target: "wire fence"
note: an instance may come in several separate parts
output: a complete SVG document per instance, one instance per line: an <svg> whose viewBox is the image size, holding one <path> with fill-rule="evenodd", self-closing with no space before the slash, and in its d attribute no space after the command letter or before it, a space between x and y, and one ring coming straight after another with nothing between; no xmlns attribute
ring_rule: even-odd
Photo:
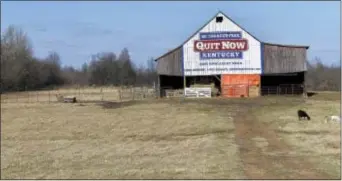
<svg viewBox="0 0 342 181"><path fill-rule="evenodd" d="M272 95L303 95L304 91L304 86L301 84L286 84L275 86L256 86L244 84L233 84L229 85L224 85L220 87L220 93L216 95L216 94L211 96L216 96L229 98L238 97L254 97ZM169 98L172 97L183 97L184 95L184 90L182 89L173 89L169 87L162 87L161 90L160 96Z"/></svg>
<svg viewBox="0 0 342 181"><path fill-rule="evenodd" d="M304 89L303 85L299 84L283 84L285 85L273 86L262 86L261 89L261 95L300 95L304 93Z"/></svg>
<svg viewBox="0 0 342 181"><path fill-rule="evenodd" d="M1 103L30 103L47 102L49 103L58 102L58 95L65 97L76 97L77 102L88 102L111 101L121 102L122 101L136 100L153 99L159 97L183 97L184 95L183 89L162 88L160 93L159 89L152 87L79 87L77 88L70 88L50 90L38 91L29 91L1 94ZM259 88L252 93L251 90L251 86L246 86L246 90L241 93L241 87L230 87L232 93L221 91L221 97L241 97L240 93L244 95L243 97L250 97L272 95L299 95L303 94L304 89L302 85L296 84L288 84L290 85L270 86L262 86L259 90Z"/></svg>
<svg viewBox="0 0 342 181"><path fill-rule="evenodd" d="M76 97L77 102L84 102L113 101L117 101L140 100L147 99L156 98L157 96L155 88L147 87L78 87L80 88L58 89L54 90L34 91L15 92L11 93L1 94L1 103L28 103L47 102L51 103L58 102L58 95L65 97Z"/></svg>

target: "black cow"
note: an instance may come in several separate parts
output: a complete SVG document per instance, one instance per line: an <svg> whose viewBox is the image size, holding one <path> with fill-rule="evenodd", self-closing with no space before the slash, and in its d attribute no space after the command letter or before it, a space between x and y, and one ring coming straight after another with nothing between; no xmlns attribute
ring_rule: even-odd
<svg viewBox="0 0 342 181"><path fill-rule="evenodd" d="M304 111L302 110L298 110L297 112L298 118L299 120L307 118L305 119L310 120L311 119L309 115Z"/></svg>

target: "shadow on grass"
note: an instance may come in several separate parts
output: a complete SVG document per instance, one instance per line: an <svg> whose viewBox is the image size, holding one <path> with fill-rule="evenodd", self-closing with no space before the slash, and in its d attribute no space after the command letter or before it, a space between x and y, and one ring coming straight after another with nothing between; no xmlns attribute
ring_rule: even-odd
<svg viewBox="0 0 342 181"><path fill-rule="evenodd" d="M132 106L140 103L141 105L142 101L134 101L118 102L111 102L108 101L99 103L102 107L102 108L107 109L114 109L126 107Z"/></svg>
<svg viewBox="0 0 342 181"><path fill-rule="evenodd" d="M190 99L178 98L170 99L164 98L160 99L142 100L134 100L122 102L106 101L97 101L81 102L84 103L96 103L101 106L105 109L114 109L126 107L131 106L138 104L151 104L166 103L171 105L169 106L188 106L189 104L206 105L217 107L237 106L258 107L266 106L281 105L288 104L292 105L296 105L302 103L302 98L294 97L285 97L277 96L279 97L262 98L264 97L256 98L244 99L238 98L234 99L218 98L212 98ZM213 108L200 108L199 107L200 111L209 112Z"/></svg>
<svg viewBox="0 0 342 181"><path fill-rule="evenodd" d="M309 130L303 131L291 131L281 130L277 130L278 133L287 134L303 134L312 135L327 134L332 132L326 131L319 131L315 130L307 131Z"/></svg>
<svg viewBox="0 0 342 181"><path fill-rule="evenodd" d="M316 92L307 92L307 96L310 97L311 97L317 94Z"/></svg>
<svg viewBox="0 0 342 181"><path fill-rule="evenodd" d="M129 135L125 136L125 138L137 140L142 141L180 141L185 140L190 138L188 137L198 137L210 135L214 134L215 135L222 135L227 134L234 133L235 130L233 129L213 129L215 130L203 131L196 132L190 133L173 133L162 135L138 135L140 134Z"/></svg>
<svg viewBox="0 0 342 181"><path fill-rule="evenodd" d="M319 92L315 91L317 92L308 92L307 94L308 98L310 98L316 100L333 101L337 101L341 100L341 92L337 91L333 92Z"/></svg>

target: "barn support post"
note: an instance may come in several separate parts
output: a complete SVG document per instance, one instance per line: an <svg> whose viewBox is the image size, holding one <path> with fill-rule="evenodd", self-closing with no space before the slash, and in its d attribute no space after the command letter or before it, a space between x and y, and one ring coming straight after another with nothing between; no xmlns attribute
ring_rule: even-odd
<svg viewBox="0 0 342 181"><path fill-rule="evenodd" d="M262 74L260 74L260 82L258 86L259 86L259 91L258 89L259 95L260 96L262 96Z"/></svg>
<svg viewBox="0 0 342 181"><path fill-rule="evenodd" d="M156 91L157 93L157 97L160 98L161 96L161 86L160 75L158 75L158 81L157 79L158 83L157 81L157 87Z"/></svg>
<svg viewBox="0 0 342 181"><path fill-rule="evenodd" d="M280 95L280 87L279 86L275 87L277 88L277 95Z"/></svg>
<svg viewBox="0 0 342 181"><path fill-rule="evenodd" d="M221 83L221 79L216 75L213 76Z"/></svg>
<svg viewBox="0 0 342 181"><path fill-rule="evenodd" d="M185 92L186 86L186 77L184 72L183 75L183 85L184 89L183 87L183 94L185 100L186 94L186 90Z"/></svg>
<svg viewBox="0 0 342 181"><path fill-rule="evenodd" d="M304 71L303 83L302 86L303 90L303 94L304 98L307 98L307 92L306 83L307 71Z"/></svg>

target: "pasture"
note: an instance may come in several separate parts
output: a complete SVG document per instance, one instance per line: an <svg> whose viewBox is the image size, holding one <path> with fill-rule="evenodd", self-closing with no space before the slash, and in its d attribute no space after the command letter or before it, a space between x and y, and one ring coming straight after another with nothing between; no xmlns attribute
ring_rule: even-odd
<svg viewBox="0 0 342 181"><path fill-rule="evenodd" d="M324 115L340 115L340 93L320 93L305 100L299 97L269 97L237 99L167 99L120 102L109 101L68 104L52 102L6 102L1 105L1 179L340 179L340 123L324 123ZM300 108L308 112L313 120L298 122L296 112Z"/></svg>

